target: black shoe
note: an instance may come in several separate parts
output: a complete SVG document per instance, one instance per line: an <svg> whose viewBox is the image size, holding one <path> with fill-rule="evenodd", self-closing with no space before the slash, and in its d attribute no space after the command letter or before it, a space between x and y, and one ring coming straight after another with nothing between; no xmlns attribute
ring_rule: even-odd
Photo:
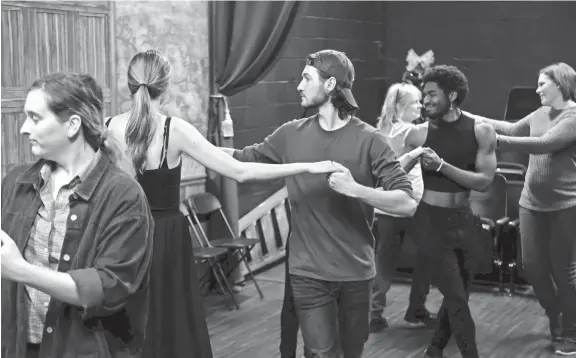
<svg viewBox="0 0 576 358"><path fill-rule="evenodd" d="M414 310L408 309L405 315L404 320L409 323L415 325L422 325L429 326L434 324L437 320L436 314L432 313L425 309L423 310Z"/></svg>
<svg viewBox="0 0 576 358"><path fill-rule="evenodd" d="M370 321L370 333L376 333L381 331L389 327L388 323L386 319L382 317L377 317L379 318L372 318Z"/></svg>
<svg viewBox="0 0 576 358"><path fill-rule="evenodd" d="M576 356L576 339L571 339L565 338L555 345L555 353L556 355L565 356Z"/></svg>

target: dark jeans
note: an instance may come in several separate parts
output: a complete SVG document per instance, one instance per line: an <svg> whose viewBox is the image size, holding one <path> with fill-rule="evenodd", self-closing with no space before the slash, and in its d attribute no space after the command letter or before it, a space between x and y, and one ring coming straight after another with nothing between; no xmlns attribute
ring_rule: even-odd
<svg viewBox="0 0 576 358"><path fill-rule="evenodd" d="M475 334L475 326L468 303L470 284L479 253L478 247L481 224L473 215L469 207L456 209L451 209L436 207L421 202L414 217L414 223L416 231L415 239L428 261L432 280L444 297L438 316L438 325L436 329L429 349L439 352L445 348L452 334L463 357L470 358L479 358Z"/></svg>
<svg viewBox="0 0 576 358"><path fill-rule="evenodd" d="M395 274L397 262L406 234L411 232L413 227L414 223L412 218L399 218L383 215L377 215L377 221L375 227L376 246L375 255L377 274L375 278L375 286L372 304L371 317L374 319L382 316L386 303L386 296L392 284L392 280ZM426 312L425 303L430 287L430 282L426 262L426 258L417 247L417 261L413 269L412 284L409 299L409 311Z"/></svg>
<svg viewBox="0 0 576 358"><path fill-rule="evenodd" d="M286 246L285 282L284 291L284 295L281 313L280 344L280 352L282 358L295 358L297 349L297 339L299 328L299 324L295 306L291 282L289 273L288 258L288 242Z"/></svg>
<svg viewBox="0 0 576 358"><path fill-rule="evenodd" d="M538 212L520 207L519 213L521 237L523 270L526 278L532 286L540 304L551 319L557 319L560 313L562 314L562 336L569 338L576 339L576 207L550 212Z"/></svg>
<svg viewBox="0 0 576 358"><path fill-rule="evenodd" d="M37 358L39 357L40 349L40 344L28 344L27 348L26 357L27 358Z"/></svg>
<svg viewBox="0 0 576 358"><path fill-rule="evenodd" d="M296 275L290 275L297 313L305 345L308 349L307 358L360 358L369 335L369 319L373 280L342 282L332 282Z"/></svg>

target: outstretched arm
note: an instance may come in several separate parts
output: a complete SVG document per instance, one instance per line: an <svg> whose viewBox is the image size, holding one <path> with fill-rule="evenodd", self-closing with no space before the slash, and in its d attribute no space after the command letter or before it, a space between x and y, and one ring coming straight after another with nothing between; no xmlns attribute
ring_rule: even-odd
<svg viewBox="0 0 576 358"><path fill-rule="evenodd" d="M233 156L235 151L235 149L233 148L221 147L217 147L225 153L231 156Z"/></svg>
<svg viewBox="0 0 576 358"><path fill-rule="evenodd" d="M487 123L491 125L495 129L497 133L504 135L511 136L528 136L530 132L530 119L535 112L532 113L516 122L509 122L501 120L492 119L462 111L462 113L468 116L473 118L477 121Z"/></svg>
<svg viewBox="0 0 576 358"><path fill-rule="evenodd" d="M482 123L475 126L475 134L478 145L478 151L475 162L476 171L469 171L458 168L447 162L443 162L434 151L428 148L424 149L423 160L423 165L426 170L438 170L444 175L458 184L468 189L482 192L486 190L492 182L496 171L497 161L495 152L496 146L496 135L493 127L486 123Z"/></svg>
<svg viewBox="0 0 576 358"><path fill-rule="evenodd" d="M180 151L180 152L189 156L204 166L216 172L239 182L254 180L267 180L280 178L305 173L326 173L338 171L340 167L329 162L278 164L267 164L247 162L241 162L232 157L213 145L203 136L198 131L193 125L179 118L173 118L172 122L174 129L171 133L174 138L174 143Z"/></svg>
<svg viewBox="0 0 576 358"><path fill-rule="evenodd" d="M531 154L541 154L557 152L562 150L576 142L576 110L563 114L563 118L560 118L557 124L540 137L521 137L499 136L498 139L499 148L506 150L526 153Z"/></svg>

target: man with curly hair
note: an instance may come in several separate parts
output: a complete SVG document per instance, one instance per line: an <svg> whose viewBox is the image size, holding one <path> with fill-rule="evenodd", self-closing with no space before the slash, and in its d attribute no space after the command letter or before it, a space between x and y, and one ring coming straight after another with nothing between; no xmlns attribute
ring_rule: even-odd
<svg viewBox="0 0 576 358"><path fill-rule="evenodd" d="M416 243L429 260L432 279L444 297L438 316L438 324L431 343L425 352L425 357L442 357L449 338L453 335L463 356L469 358L479 358L475 335L475 326L468 303L470 283L484 252L480 236L482 228L479 219L473 215L470 206L470 191L486 191L493 180L496 169L496 137L493 127L463 114L460 108L468 92L468 82L464 74L454 66L438 65L427 70L423 76L423 101L425 114L430 120L413 128L407 136L405 150L410 151L420 146L424 147L422 158L424 189L423 197L414 218L416 230L414 237Z"/></svg>

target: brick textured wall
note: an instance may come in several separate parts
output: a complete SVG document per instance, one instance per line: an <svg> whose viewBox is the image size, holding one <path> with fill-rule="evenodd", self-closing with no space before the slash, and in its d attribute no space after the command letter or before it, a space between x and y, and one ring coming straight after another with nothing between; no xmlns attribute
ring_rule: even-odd
<svg viewBox="0 0 576 358"><path fill-rule="evenodd" d="M450 64L458 66L468 77L470 84L470 94L463 107L469 111L497 118L503 118L509 91L513 86L536 86L539 69L551 63L561 61L576 67L576 23L574 16L576 9L576 2L483 2L387 2L384 21L386 25L385 50L386 76L391 79L404 70L407 51L413 47L419 55L431 48L435 52L437 64Z"/></svg>

